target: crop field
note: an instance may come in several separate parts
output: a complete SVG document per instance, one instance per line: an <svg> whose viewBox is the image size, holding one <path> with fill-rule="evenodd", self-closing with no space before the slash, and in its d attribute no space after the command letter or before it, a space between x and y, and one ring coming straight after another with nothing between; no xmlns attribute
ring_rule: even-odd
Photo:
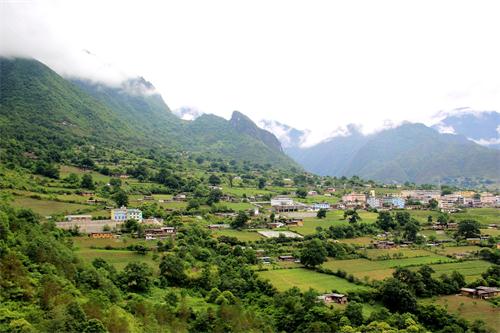
<svg viewBox="0 0 500 333"><path fill-rule="evenodd" d="M316 233L316 227L322 227L323 229L327 229L331 226L340 225L348 225L347 221L343 219L343 211L340 210L328 211L326 218L322 219L319 219L315 217L308 217L304 218L304 225L301 227L290 227L290 229L294 231L303 235L307 235ZM377 215L378 214L364 211L359 211L359 214L362 219L359 223L373 223L376 219Z"/></svg>
<svg viewBox="0 0 500 333"><path fill-rule="evenodd" d="M337 240L341 243L357 245L361 246L365 246L371 244L374 240L373 238L369 237L358 237L356 238L345 239Z"/></svg>
<svg viewBox="0 0 500 333"><path fill-rule="evenodd" d="M425 257L420 257L401 259L377 260L360 259L340 260L335 260L331 259L323 264L323 267L336 271L340 269L360 279L367 277L371 280L381 280L392 275L392 273L397 266L406 267L404 266L422 265L443 262L452 262L452 260L448 258L439 256L427 256Z"/></svg>
<svg viewBox="0 0 500 333"><path fill-rule="evenodd" d="M156 247L157 241L147 241L143 239L124 238L108 239L100 239L92 238L85 236L80 237L76 237L72 238L75 247L79 249L92 248L92 247L97 248L104 249L107 245L117 249L121 248L125 248L130 245L137 245L139 244L149 248L153 248Z"/></svg>
<svg viewBox="0 0 500 333"><path fill-rule="evenodd" d="M232 202L221 202L221 206L225 206L235 211L246 210L255 208L255 206L249 203L243 202L234 203Z"/></svg>
<svg viewBox="0 0 500 333"><path fill-rule="evenodd" d="M271 192L267 190L261 190L256 188L242 187L237 187L229 188L231 187L226 187L222 189L224 193L240 197L244 194L247 196L263 195L270 194Z"/></svg>
<svg viewBox="0 0 500 333"><path fill-rule="evenodd" d="M110 176L107 176L94 171L87 171L76 167L63 165L60 169L60 177L61 179L65 178L71 173L77 174L77 175L81 177L82 175L86 173L91 175L94 181L107 183L110 179Z"/></svg>
<svg viewBox="0 0 500 333"><path fill-rule="evenodd" d="M437 252L440 254L447 255L451 255L463 253L468 253L475 252L479 251L482 248L478 246L446 246L448 247L440 248L436 248Z"/></svg>
<svg viewBox="0 0 500 333"><path fill-rule="evenodd" d="M471 282L475 280L480 277L481 273L485 272L492 264L486 261L480 260L471 260L467 261L448 263L432 265L428 265L435 271L434 277L438 277L443 274L450 274L454 271L458 271L465 277L467 282ZM411 267L415 270L419 267Z"/></svg>
<svg viewBox="0 0 500 333"><path fill-rule="evenodd" d="M448 312L459 315L461 317L473 321L477 319L482 320L492 329L500 333L500 308L495 306L484 300L470 298L465 296L453 295L444 296L422 300L420 303L440 305L447 309Z"/></svg>
<svg viewBox="0 0 500 333"><path fill-rule="evenodd" d="M458 221L466 219L473 219L479 221L482 225L495 224L500 224L500 209L494 208L470 208L465 212L461 212L453 214L452 215L453 218Z"/></svg>
<svg viewBox="0 0 500 333"><path fill-rule="evenodd" d="M404 258L423 257L435 255L428 251L422 249L402 248L393 248L391 249L371 249L363 250L362 253L366 254L369 259L376 260L380 258L389 256L392 258Z"/></svg>
<svg viewBox="0 0 500 333"><path fill-rule="evenodd" d="M212 233L215 237L224 236L236 237L238 240L243 241L255 241L263 238L262 237L262 236L256 232L252 231L241 231L229 229L224 229L220 230L213 230Z"/></svg>
<svg viewBox="0 0 500 333"><path fill-rule="evenodd" d="M25 197L15 197L13 202L11 203L13 207L20 208L25 208L32 209L34 212L44 216L63 213L74 213L80 210L88 210L93 208L91 206L78 204L68 203L56 201L45 200L41 200Z"/></svg>
<svg viewBox="0 0 500 333"><path fill-rule="evenodd" d="M293 287L297 287L303 291L307 291L310 287L322 293L334 290L345 293L350 291L365 290L369 287L354 284L344 279L331 275L320 273L303 268L297 268L295 269L283 269L263 271L257 273L264 279L268 279L278 290L283 291L287 290Z"/></svg>
<svg viewBox="0 0 500 333"><path fill-rule="evenodd" d="M487 228L489 229L481 229L481 234L493 236L500 236L500 229L493 229Z"/></svg>
<svg viewBox="0 0 500 333"><path fill-rule="evenodd" d="M101 258L105 260L109 263L113 265L117 270L122 270L128 263L133 262L143 262L148 264L154 271L158 271L158 263L154 262L152 256L150 252L144 255L139 254L133 251L123 250L107 250L101 249L81 248L75 252L85 261L89 263L93 261L96 258Z"/></svg>
<svg viewBox="0 0 500 333"><path fill-rule="evenodd" d="M432 236L436 237L437 240L450 239L451 239L451 236L447 235L445 231L441 230L421 230L420 233L425 236L428 237Z"/></svg>

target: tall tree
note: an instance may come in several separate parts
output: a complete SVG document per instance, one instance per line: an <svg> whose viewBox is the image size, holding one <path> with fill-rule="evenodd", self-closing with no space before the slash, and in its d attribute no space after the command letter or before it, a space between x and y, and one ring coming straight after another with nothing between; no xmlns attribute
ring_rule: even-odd
<svg viewBox="0 0 500 333"><path fill-rule="evenodd" d="M313 239L306 242L303 247L300 254L300 259L302 264L307 267L314 267L321 264L326 261L327 257L327 252L321 240L317 239Z"/></svg>

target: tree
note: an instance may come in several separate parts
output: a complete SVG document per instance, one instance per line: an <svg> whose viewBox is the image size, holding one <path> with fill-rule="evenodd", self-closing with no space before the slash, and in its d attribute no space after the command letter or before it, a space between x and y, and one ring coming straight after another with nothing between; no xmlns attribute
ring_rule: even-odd
<svg viewBox="0 0 500 333"><path fill-rule="evenodd" d="M395 219L400 226L404 226L406 224L410 222L411 217L409 213L407 212L397 212L395 216Z"/></svg>
<svg viewBox="0 0 500 333"><path fill-rule="evenodd" d="M296 196L300 198L304 198L303 199L307 197L307 190L304 188L300 188L296 190Z"/></svg>
<svg viewBox="0 0 500 333"><path fill-rule="evenodd" d="M344 315L348 318L351 323L357 326L361 325L363 322L363 316L362 312L363 308L362 304L355 302L349 302L344 312Z"/></svg>
<svg viewBox="0 0 500 333"><path fill-rule="evenodd" d="M438 201L436 199L432 198L433 199L430 199L428 204L430 209L433 210L437 208L438 206Z"/></svg>
<svg viewBox="0 0 500 333"><path fill-rule="evenodd" d="M84 333L104 333L108 332L107 330L101 321L98 319L93 318L93 319L88 320L87 325L83 332Z"/></svg>
<svg viewBox="0 0 500 333"><path fill-rule="evenodd" d="M181 258L173 254L169 253L162 258L159 266L160 268L160 276L164 283L170 286L181 286L188 278L184 270L184 263Z"/></svg>
<svg viewBox="0 0 500 333"><path fill-rule="evenodd" d="M417 237L417 233L420 231L420 227L419 223L415 219L411 219L410 221L403 226L404 234L405 239L412 242L416 241Z"/></svg>
<svg viewBox="0 0 500 333"><path fill-rule="evenodd" d="M462 237L467 238L471 238L478 237L480 234L480 223L475 220L469 219L461 221L458 224L458 229L457 234Z"/></svg>
<svg viewBox="0 0 500 333"><path fill-rule="evenodd" d="M377 226L381 229L385 231L388 231L395 228L396 224L392 216L389 212L385 211L381 211L383 212L379 212L376 222Z"/></svg>
<svg viewBox="0 0 500 333"><path fill-rule="evenodd" d="M317 214L317 218L319 219L326 218L326 216L327 210L323 208L322 208L318 210Z"/></svg>
<svg viewBox="0 0 500 333"><path fill-rule="evenodd" d="M438 224L443 225L447 225L449 221L449 216L446 214L440 214L437 219Z"/></svg>
<svg viewBox="0 0 500 333"><path fill-rule="evenodd" d="M415 296L412 294L408 285L394 278L389 278L382 286L380 292L381 296L381 300L386 307L390 310L396 312L402 312L400 313L408 312L412 313L416 310L417 306L417 302Z"/></svg>
<svg viewBox="0 0 500 333"><path fill-rule="evenodd" d="M113 196L113 199L116 203L118 207L127 206L128 204L128 197L127 193L122 190L118 190Z"/></svg>
<svg viewBox="0 0 500 333"><path fill-rule="evenodd" d="M150 289L152 282L152 278L153 274L149 266L145 263L131 262L125 267L123 271L120 275L120 280L124 289L133 292L146 292Z"/></svg>
<svg viewBox="0 0 500 333"><path fill-rule="evenodd" d="M358 222L361 218L355 209L349 209L345 211L344 212L344 219L347 219L349 223L354 224Z"/></svg>
<svg viewBox="0 0 500 333"><path fill-rule="evenodd" d="M217 175L213 174L211 175L210 176L208 180L209 184L215 186L220 184L221 182L220 178Z"/></svg>
<svg viewBox="0 0 500 333"><path fill-rule="evenodd" d="M266 185L266 180L264 178L260 178L258 181L258 188L260 189L264 189Z"/></svg>
<svg viewBox="0 0 500 333"><path fill-rule="evenodd" d="M237 216L235 217L231 223L231 227L235 229L243 228L248 220L249 220L249 217L247 213L243 211L239 211Z"/></svg>
<svg viewBox="0 0 500 333"><path fill-rule="evenodd" d="M321 264L326 261L327 257L327 252L322 242L318 239L312 239L304 244L300 254L300 259L302 264L307 267L314 267Z"/></svg>
<svg viewBox="0 0 500 333"><path fill-rule="evenodd" d="M212 189L214 190L211 190L208 196L207 203L208 205L212 205L214 203L218 203L223 194L221 190L217 189Z"/></svg>
<svg viewBox="0 0 500 333"><path fill-rule="evenodd" d="M83 188L89 189L91 190L95 189L95 187L92 176L92 175L87 173L83 175L82 178L80 186Z"/></svg>

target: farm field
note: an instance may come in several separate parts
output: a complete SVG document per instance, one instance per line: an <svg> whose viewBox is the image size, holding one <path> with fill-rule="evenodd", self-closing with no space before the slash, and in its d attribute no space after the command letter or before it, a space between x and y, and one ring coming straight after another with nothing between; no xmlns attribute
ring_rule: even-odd
<svg viewBox="0 0 500 333"><path fill-rule="evenodd" d="M478 319L484 321L490 328L500 332L500 308L494 306L490 303L484 300L470 298L465 296L453 295L444 296L422 300L420 303L440 305L447 309L448 312L459 315L459 316L468 320L473 321Z"/></svg>
<svg viewBox="0 0 500 333"><path fill-rule="evenodd" d="M234 203L232 202L221 202L220 204L223 206L225 206L235 211L246 210L256 208L255 206L249 203L243 202Z"/></svg>
<svg viewBox="0 0 500 333"><path fill-rule="evenodd" d="M81 248L75 252L86 262L90 263L96 258L101 258L105 260L110 264L111 264L118 270L122 270L128 263L135 262L142 262L148 264L154 271L158 271L158 264L153 261L152 255L149 251L146 255L137 254L135 251L121 250L107 250L101 249Z"/></svg>
<svg viewBox="0 0 500 333"><path fill-rule="evenodd" d="M396 257L397 258L407 258L420 257L433 256L434 254L428 251L422 249L402 248L393 248L391 249L370 249L362 250L362 253L366 254L369 259L376 260L381 257L389 256L392 258Z"/></svg>
<svg viewBox="0 0 500 333"><path fill-rule="evenodd" d="M234 187L232 188L228 187L224 187L223 190L224 193L240 197L244 195L249 196L262 195L271 194L271 192L267 190L261 190L256 188L252 188L246 187L247 188L239 187Z"/></svg>
<svg viewBox="0 0 500 333"><path fill-rule="evenodd" d="M94 171L88 171L72 166L70 166L64 165L60 167L60 179L64 179L65 178L71 173L72 173L76 174L81 177L82 175L87 173L91 175L94 181L107 183L110 179L110 176L107 176Z"/></svg>
<svg viewBox="0 0 500 333"><path fill-rule="evenodd" d="M356 237L358 238L343 239L337 240L341 243L358 245L363 246L371 244L374 240L373 238L369 237Z"/></svg>
<svg viewBox="0 0 500 333"><path fill-rule="evenodd" d="M322 293L334 290L345 293L352 291L369 289L368 287L356 285L344 279L331 275L320 273L302 268L298 268L294 269L283 269L263 271L257 273L264 279L268 279L278 290L283 291L287 290L293 287L297 287L303 291L307 291L310 287Z"/></svg>
<svg viewBox="0 0 500 333"><path fill-rule="evenodd" d="M460 221L466 219L473 219L479 221L482 225L495 224L500 224L500 209L494 208L470 208L465 212L461 212L452 214L452 216L455 220Z"/></svg>
<svg viewBox="0 0 500 333"><path fill-rule="evenodd" d="M371 280L381 280L392 275L392 273L397 266L405 267L406 266L420 265L436 263L441 261L444 262L452 261L451 259L439 256L429 256L425 257L420 257L401 259L379 260L358 259L342 260L335 260L331 259L323 264L322 267L336 271L340 269L360 279L367 277Z"/></svg>
<svg viewBox="0 0 500 333"><path fill-rule="evenodd" d="M215 237L224 236L236 237L238 240L243 241L255 241L263 238L262 237L262 236L256 232L252 231L241 231L229 229L225 229L221 230L213 230L212 233Z"/></svg>
<svg viewBox="0 0 500 333"><path fill-rule="evenodd" d="M436 249L439 254L448 255L453 255L453 254L476 252L478 251L482 248L478 246L446 246L448 247L440 248L436 248Z"/></svg>
<svg viewBox="0 0 500 333"><path fill-rule="evenodd" d="M493 236L500 236L500 229L493 229L487 228L489 229L481 229L481 234Z"/></svg>
<svg viewBox="0 0 500 333"><path fill-rule="evenodd" d="M347 221L343 219L343 211L340 210L328 211L326 218L322 219L319 219L315 217L308 217L304 218L304 225L301 227L290 227L290 229L294 231L303 235L315 234L317 227L321 227L325 229L335 225L348 225ZM374 213L363 211L358 212L362 220L359 222L364 223L374 223L378 214Z"/></svg>
<svg viewBox="0 0 500 333"><path fill-rule="evenodd" d="M76 237L72 238L75 247L79 249L92 248L92 247L99 248L105 248L106 246L110 246L114 248L124 248L130 245L137 245L139 244L149 248L153 248L157 246L155 241L147 241L143 239L124 238L108 239L100 239L92 238L85 236L80 237Z"/></svg>
<svg viewBox="0 0 500 333"><path fill-rule="evenodd" d="M451 236L447 235L445 231L441 230L432 230L426 229L428 230L421 230L420 233L428 238L431 236L433 236L438 240L451 239Z"/></svg>
<svg viewBox="0 0 500 333"><path fill-rule="evenodd" d="M471 282L475 280L480 277L481 273L487 270L492 264L486 261L482 260L471 260L467 261L448 263L432 265L428 265L435 271L434 277L438 277L443 274L450 274L454 271L460 272L465 278L467 282ZM417 270L419 267L412 267L411 269Z"/></svg>
<svg viewBox="0 0 500 333"><path fill-rule="evenodd" d="M15 197L12 203L11 203L13 207L20 208L25 208L32 209L36 213L45 216L56 214L67 213L74 213L80 210L90 210L93 208L91 206L78 204L68 203L56 201L45 200L41 200L25 197Z"/></svg>

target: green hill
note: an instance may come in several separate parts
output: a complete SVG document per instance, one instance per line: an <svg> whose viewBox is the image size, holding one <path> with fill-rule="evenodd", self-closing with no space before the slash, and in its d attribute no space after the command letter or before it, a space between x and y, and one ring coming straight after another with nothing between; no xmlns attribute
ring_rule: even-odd
<svg viewBox="0 0 500 333"><path fill-rule="evenodd" d="M269 147L269 138L277 140L271 133L263 131L265 139L243 132L234 127L231 122L219 117L207 115L190 122L179 119L170 110L159 94L155 92L153 85L142 78L133 79L125 82L119 87L113 87L80 80L68 81L38 61L26 59L14 59L0 58L1 79L0 84L0 128L3 138L15 141L2 140L4 149L8 149L14 145L24 152L61 151L71 146L86 143L116 146L126 149L149 149L154 147L156 151L180 151L195 152L225 159L232 159L272 165L285 168L297 165L281 151L281 146Z"/></svg>

